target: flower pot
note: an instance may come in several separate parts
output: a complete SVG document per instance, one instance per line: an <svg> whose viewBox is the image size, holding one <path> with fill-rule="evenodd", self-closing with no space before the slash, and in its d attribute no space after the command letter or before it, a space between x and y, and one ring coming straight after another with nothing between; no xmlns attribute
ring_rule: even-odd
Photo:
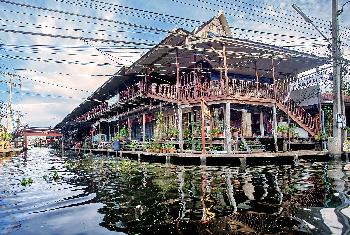
<svg viewBox="0 0 350 235"><path fill-rule="evenodd" d="M288 134L286 133L282 133L282 136L285 140L288 136Z"/></svg>
<svg viewBox="0 0 350 235"><path fill-rule="evenodd" d="M233 137L237 138L239 133L240 132L233 132L232 135Z"/></svg>
<svg viewBox="0 0 350 235"><path fill-rule="evenodd" d="M167 153L167 150L166 149L162 149L162 153Z"/></svg>
<svg viewBox="0 0 350 235"><path fill-rule="evenodd" d="M116 151L120 151L120 141L115 141L113 144L113 149Z"/></svg>
<svg viewBox="0 0 350 235"><path fill-rule="evenodd" d="M174 152L175 154L175 150L176 149L173 148L169 149L169 153L173 154Z"/></svg>

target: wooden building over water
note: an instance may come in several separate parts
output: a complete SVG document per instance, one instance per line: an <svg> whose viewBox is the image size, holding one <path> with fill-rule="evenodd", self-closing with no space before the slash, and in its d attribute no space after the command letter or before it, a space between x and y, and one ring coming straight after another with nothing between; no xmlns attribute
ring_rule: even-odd
<svg viewBox="0 0 350 235"><path fill-rule="evenodd" d="M156 46L129 67L124 67L93 93L90 97L71 112L57 127L79 140L97 133L103 133L110 137L115 135L124 125L128 131L128 139L145 143L154 140L158 143L173 143L179 151L202 151L202 149L227 152L256 149L273 149L277 145L278 131L283 132L278 123L289 123L287 130L292 123L304 133L304 138L313 137L320 131L321 125L319 107L311 106L301 106L290 98L290 84L296 81L299 74L327 63L327 59L279 47L237 38L231 32L223 12L219 12L216 16L192 32L182 29L175 29ZM290 140L292 134L288 131Z"/></svg>

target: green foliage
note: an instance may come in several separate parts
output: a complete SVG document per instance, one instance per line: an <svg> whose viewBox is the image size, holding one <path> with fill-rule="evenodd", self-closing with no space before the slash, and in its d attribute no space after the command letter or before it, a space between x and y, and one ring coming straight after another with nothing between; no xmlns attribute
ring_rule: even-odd
<svg viewBox="0 0 350 235"><path fill-rule="evenodd" d="M180 131L176 128L171 128L168 130L168 134L173 137L177 137L179 132Z"/></svg>
<svg viewBox="0 0 350 235"><path fill-rule="evenodd" d="M212 131L212 135L216 136L217 135L220 133L220 129L218 128L213 128Z"/></svg>
<svg viewBox="0 0 350 235"><path fill-rule="evenodd" d="M320 132L317 132L315 136L315 140L318 141L326 140L328 136L326 136L328 135L324 132L318 131Z"/></svg>
<svg viewBox="0 0 350 235"><path fill-rule="evenodd" d="M168 142L164 144L164 148L168 150L171 149L175 149L175 145Z"/></svg>
<svg viewBox="0 0 350 235"><path fill-rule="evenodd" d="M290 184L292 185L287 186L284 191L285 193L291 196L293 195L298 191L295 185L296 184Z"/></svg>
<svg viewBox="0 0 350 235"><path fill-rule="evenodd" d="M3 133L2 135L2 139L6 141L11 141L13 139L13 135L10 133Z"/></svg>
<svg viewBox="0 0 350 235"><path fill-rule="evenodd" d="M119 134L120 137L124 138L128 137L129 133L127 127L124 125L120 130L118 134Z"/></svg>
<svg viewBox="0 0 350 235"><path fill-rule="evenodd" d="M135 150L136 149L138 145L138 141L136 140L132 140L128 145L129 148L133 150Z"/></svg>
<svg viewBox="0 0 350 235"><path fill-rule="evenodd" d="M190 129L189 128L185 128L187 129L184 129L183 135L185 140L186 140L190 139L192 134Z"/></svg>
<svg viewBox="0 0 350 235"><path fill-rule="evenodd" d="M277 128L277 132L280 133L287 133L289 128L288 125L289 124L279 124Z"/></svg>
<svg viewBox="0 0 350 235"><path fill-rule="evenodd" d="M23 178L20 183L21 183L22 186L27 186L33 183L33 182L32 178Z"/></svg>

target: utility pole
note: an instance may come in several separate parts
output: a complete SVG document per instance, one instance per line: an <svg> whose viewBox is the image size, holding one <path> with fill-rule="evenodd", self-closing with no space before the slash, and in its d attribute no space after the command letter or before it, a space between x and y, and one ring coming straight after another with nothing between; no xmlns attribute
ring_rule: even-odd
<svg viewBox="0 0 350 235"><path fill-rule="evenodd" d="M341 120L343 116L342 113L342 90L341 67L341 55L339 41L339 34L338 11L338 0L332 0L332 52L333 74L333 127L333 131L334 145L330 149L334 151L330 154L339 155L342 153L342 137Z"/></svg>
<svg viewBox="0 0 350 235"><path fill-rule="evenodd" d="M338 0L332 0L332 38L331 42L332 48L332 55L333 77L333 121L332 125L333 135L333 141L330 141L329 145L330 154L335 155L340 155L342 152L342 143L343 137L342 132L342 128L344 128L345 120L345 110L343 110L342 89L341 66L342 61L342 57L340 49L339 30L339 26L338 17L343 11L344 6L350 2L350 1L345 2L339 11L338 6ZM309 17L304 14L299 7L294 4L292 6L303 18L306 22L310 24L328 41L330 41L316 26Z"/></svg>
<svg viewBox="0 0 350 235"><path fill-rule="evenodd" d="M11 125L12 106L12 87L13 85L12 80L12 76L10 75L8 75L9 80L8 83L8 92L9 94L7 108L7 126L6 126L8 134L9 132L10 134L12 130Z"/></svg>

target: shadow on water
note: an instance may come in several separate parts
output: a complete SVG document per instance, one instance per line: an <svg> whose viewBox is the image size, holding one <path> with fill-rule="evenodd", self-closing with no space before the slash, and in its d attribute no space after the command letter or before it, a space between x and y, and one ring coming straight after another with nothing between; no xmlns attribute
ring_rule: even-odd
<svg viewBox="0 0 350 235"><path fill-rule="evenodd" d="M344 162L300 162L293 166L280 164L257 166L250 165L243 171L233 166L191 166L144 162L94 155L75 156L67 153L63 156L53 150L43 149L32 149L26 157L22 155L0 160L0 179L3 183L0 187L0 232L11 234L107 234L111 233L134 234L276 234L315 234L348 233L350 209L349 205L348 188L350 172L343 170ZM21 186L20 180L30 176L34 182L28 186Z"/></svg>

